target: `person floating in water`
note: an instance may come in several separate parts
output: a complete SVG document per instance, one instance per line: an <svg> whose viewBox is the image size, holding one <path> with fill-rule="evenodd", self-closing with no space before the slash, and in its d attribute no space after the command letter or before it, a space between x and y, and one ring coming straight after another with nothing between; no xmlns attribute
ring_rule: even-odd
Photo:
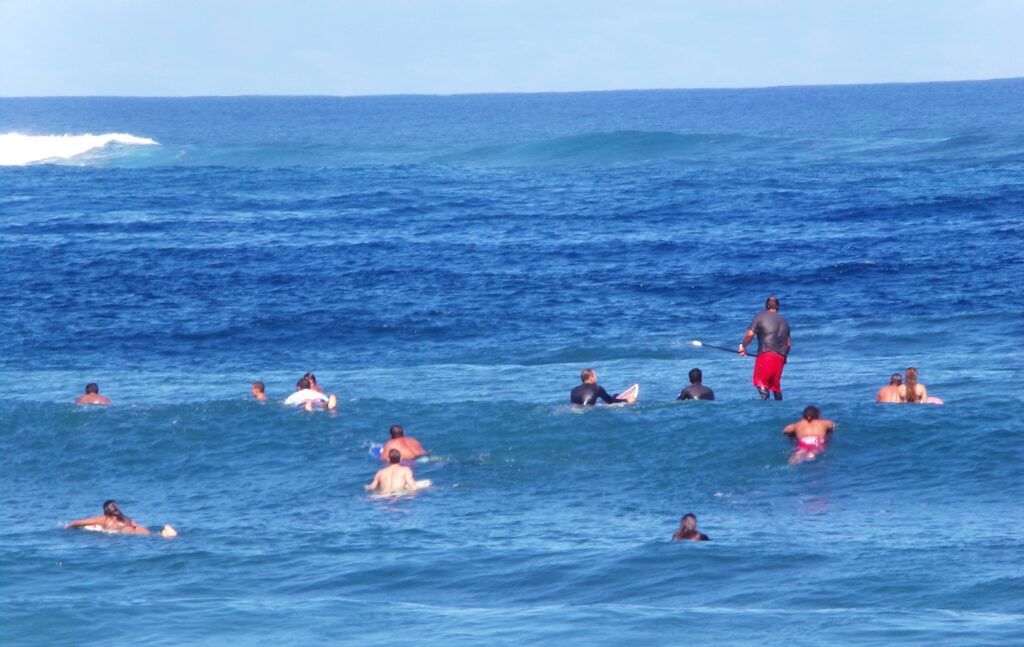
<svg viewBox="0 0 1024 647"><path fill-rule="evenodd" d="M147 535L152 534L150 530L140 525L122 513L115 500L106 500L103 505L103 515L73 521L67 524L66 528L71 529L81 527L86 529L125 534ZM160 535L166 538L172 538L178 535L176 529L167 523L160 531Z"/></svg>
<svg viewBox="0 0 1024 647"><path fill-rule="evenodd" d="M328 396L322 393L312 389L308 378L303 377L299 379L296 385L296 391L287 397L283 404L287 405L302 406L308 411L312 411L315 407L322 407L329 410L334 410L337 405L337 400L334 394Z"/></svg>
<svg viewBox="0 0 1024 647"><path fill-rule="evenodd" d="M791 349L790 327L786 319L778 314L780 300L775 296L769 296L765 303L765 310L757 314L752 321L737 351L739 355L746 356L746 345L756 336L758 340L758 355L755 361L752 381L762 399L767 400L771 391L776 400L782 400L781 377Z"/></svg>
<svg viewBox="0 0 1024 647"><path fill-rule="evenodd" d="M387 460L391 450L394 449L400 451L400 461L411 461L427 453L418 441L414 438L405 436L403 427L396 424L391 426L389 433L391 438L384 446L381 451L380 460Z"/></svg>
<svg viewBox="0 0 1024 647"><path fill-rule="evenodd" d="M268 399L265 393L265 384L261 381L257 381L253 383L251 388L251 392L253 396L256 400L262 401L266 401Z"/></svg>
<svg viewBox="0 0 1024 647"><path fill-rule="evenodd" d="M673 541L689 540L690 541L710 541L709 537L697 529L697 518L693 513L688 513L681 518L679 530L673 536Z"/></svg>
<svg viewBox="0 0 1024 647"><path fill-rule="evenodd" d="M836 425L834 421L820 418L820 410L813 406L809 406L804 409L802 418L784 428L782 433L794 436L798 445L789 459L789 464L794 464L808 460L812 460L825 451L828 435L834 431Z"/></svg>
<svg viewBox="0 0 1024 647"><path fill-rule="evenodd" d="M619 402L630 402L630 400L623 398L619 398L617 394L613 396L607 393L605 389L598 384L596 373L593 368L586 368L581 373L581 378L582 384L572 389L570 396L571 403L577 405L596 405L598 397L609 404Z"/></svg>
<svg viewBox="0 0 1024 647"><path fill-rule="evenodd" d="M905 383L898 387L899 402L916 403L925 403L928 399L926 386L917 382L918 376L918 370L914 367L908 367L905 372Z"/></svg>
<svg viewBox="0 0 1024 647"><path fill-rule="evenodd" d="M84 395L78 397L75 401L76 404L88 404L107 405L111 404L111 400L107 397L99 394L99 386L95 383L90 383L86 385Z"/></svg>
<svg viewBox="0 0 1024 647"><path fill-rule="evenodd" d="M364 489L369 491L378 490L380 494L390 494L398 492L411 491L418 488L411 468L401 465L402 455L398 449L392 449L387 453L388 466L379 470L370 484L364 486Z"/></svg>
<svg viewBox="0 0 1024 647"><path fill-rule="evenodd" d="M321 393L324 393L323 389L317 383L315 375L311 372L307 372L303 377L308 380L310 384L309 388L314 391Z"/></svg>
<svg viewBox="0 0 1024 647"><path fill-rule="evenodd" d="M694 368L690 370L688 375L691 385L683 390L680 394L677 400L715 400L714 392L709 388L702 385L702 371L698 368Z"/></svg>
<svg viewBox="0 0 1024 647"><path fill-rule="evenodd" d="M889 384L880 388L875 399L877 403L897 403L901 402L899 388L902 384L902 377L899 373L895 373L891 376Z"/></svg>

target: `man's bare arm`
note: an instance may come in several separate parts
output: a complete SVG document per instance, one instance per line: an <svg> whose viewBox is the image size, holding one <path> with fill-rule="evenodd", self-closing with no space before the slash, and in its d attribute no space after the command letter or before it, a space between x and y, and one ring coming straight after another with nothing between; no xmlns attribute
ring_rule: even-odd
<svg viewBox="0 0 1024 647"><path fill-rule="evenodd" d="M101 525L105 520L105 516L97 516L73 521L67 524L64 528L72 528L93 525Z"/></svg>

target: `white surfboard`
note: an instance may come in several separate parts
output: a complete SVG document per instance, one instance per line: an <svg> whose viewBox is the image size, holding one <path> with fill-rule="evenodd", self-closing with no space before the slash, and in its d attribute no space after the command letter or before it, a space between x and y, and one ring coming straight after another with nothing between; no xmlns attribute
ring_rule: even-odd
<svg viewBox="0 0 1024 647"><path fill-rule="evenodd" d="M413 489L409 489L388 493L377 493L371 494L371 498L380 499L403 497L415 493L432 486L432 481L428 479L415 480L417 488Z"/></svg>

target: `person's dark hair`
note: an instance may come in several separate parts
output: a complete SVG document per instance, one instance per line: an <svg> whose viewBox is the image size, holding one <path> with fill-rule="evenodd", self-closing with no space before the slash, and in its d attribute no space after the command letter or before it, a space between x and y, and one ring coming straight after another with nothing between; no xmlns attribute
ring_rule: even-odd
<svg viewBox="0 0 1024 647"><path fill-rule="evenodd" d="M775 296L769 296L766 300L765 305L766 310L779 310L779 299Z"/></svg>
<svg viewBox="0 0 1024 647"><path fill-rule="evenodd" d="M257 391L261 393L265 392L265 386L264 382L260 381L256 381L253 385L256 389Z"/></svg>
<svg viewBox="0 0 1024 647"><path fill-rule="evenodd" d="M916 389L917 384L918 370L914 367L908 367L905 372L906 374L905 384L906 398L906 402L911 403L917 402L918 396Z"/></svg>
<svg viewBox="0 0 1024 647"><path fill-rule="evenodd" d="M106 500L103 505L103 511L106 516L111 516L116 518L120 521L127 523L131 522L121 511L116 501L114 500Z"/></svg>
<svg viewBox="0 0 1024 647"><path fill-rule="evenodd" d="M401 452L397 449L391 449L388 454L388 459L391 464L396 464L400 462L401 458Z"/></svg>
<svg viewBox="0 0 1024 647"><path fill-rule="evenodd" d="M302 390L310 388L310 381L304 377L299 379L296 385L298 389Z"/></svg>
<svg viewBox="0 0 1024 647"><path fill-rule="evenodd" d="M807 406L803 412L803 418L808 421L816 420L820 418L820 411L817 407L813 406Z"/></svg>
<svg viewBox="0 0 1024 647"><path fill-rule="evenodd" d="M404 430L402 426L396 424L391 426L389 432L392 439L398 438L404 436Z"/></svg>
<svg viewBox="0 0 1024 647"><path fill-rule="evenodd" d="M691 533L697 530L697 519L695 515L691 513L686 513L681 519L681 523L680 530L685 533Z"/></svg>
<svg viewBox="0 0 1024 647"><path fill-rule="evenodd" d="M95 383L88 383L85 388L85 393L88 394L94 393L99 394L99 386Z"/></svg>
<svg viewBox="0 0 1024 647"><path fill-rule="evenodd" d="M689 371L688 377L691 384L696 384L702 382L702 371L698 368L694 368Z"/></svg>
<svg viewBox="0 0 1024 647"><path fill-rule="evenodd" d="M585 368L581 373L581 382L586 383L590 379L595 377L595 373L594 369L590 368Z"/></svg>
<svg viewBox="0 0 1024 647"><path fill-rule="evenodd" d="M894 385L897 386L902 384L903 380L902 375L898 373L893 373L890 379L890 385Z"/></svg>
<svg viewBox="0 0 1024 647"><path fill-rule="evenodd" d="M312 372L308 372L302 377L309 380L310 384L314 385L318 383L317 382L315 376Z"/></svg>

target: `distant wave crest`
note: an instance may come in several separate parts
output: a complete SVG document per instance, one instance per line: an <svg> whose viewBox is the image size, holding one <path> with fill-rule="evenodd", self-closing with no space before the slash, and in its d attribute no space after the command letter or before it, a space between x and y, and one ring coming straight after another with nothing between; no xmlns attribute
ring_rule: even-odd
<svg viewBox="0 0 1024 647"><path fill-rule="evenodd" d="M17 166L54 160L66 160L96 149L102 148L111 144L130 145L160 145L155 140L124 133L116 133L72 135L26 135L18 133L0 134L0 166Z"/></svg>

